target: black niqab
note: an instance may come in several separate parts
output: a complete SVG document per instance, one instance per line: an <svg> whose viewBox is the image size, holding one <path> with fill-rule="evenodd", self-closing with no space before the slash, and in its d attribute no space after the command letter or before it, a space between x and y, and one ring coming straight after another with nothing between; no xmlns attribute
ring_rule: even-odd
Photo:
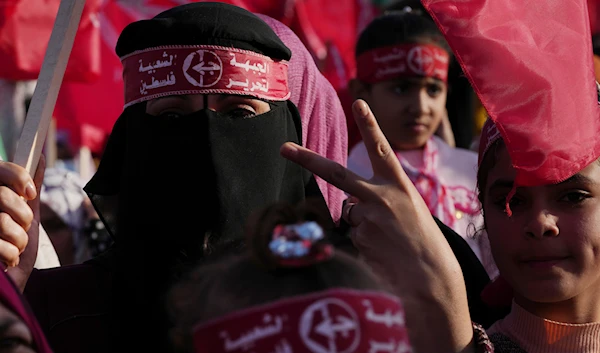
<svg viewBox="0 0 600 353"><path fill-rule="evenodd" d="M206 109L178 118L147 115L144 102L127 107L114 126L97 173L85 188L115 240L112 257L115 271L112 312L113 348L122 352L146 344L157 351L164 351L167 327L163 296L169 285L184 271L211 251L238 247L243 236L243 226L251 212L278 200L295 204L310 196L318 198L326 212L326 205L313 176L305 170L279 155L279 148L286 141L301 143L301 121L297 110L291 102L270 102L271 112L245 119L215 112ZM291 53L266 23L247 11L227 4L202 2L183 5L162 13L153 19L136 22L125 28L117 44L117 55L123 56L139 50L165 45L214 45L243 49L266 55L276 60L289 60ZM157 338L149 344L148 337Z"/></svg>

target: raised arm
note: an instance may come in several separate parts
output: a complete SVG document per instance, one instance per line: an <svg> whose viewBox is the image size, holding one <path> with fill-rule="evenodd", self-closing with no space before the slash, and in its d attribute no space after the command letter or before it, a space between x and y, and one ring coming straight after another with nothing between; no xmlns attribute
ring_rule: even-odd
<svg viewBox="0 0 600 353"><path fill-rule="evenodd" d="M404 302L411 343L417 352L468 352L474 350L472 326L469 313L466 292L461 270L456 258L420 195L402 168L393 151L379 127L368 105L360 99L353 104L354 115L369 154L374 172L374 178L365 180L340 165L296 144L286 143L281 150L283 156L301 165L333 185L350 194L355 202L348 203L344 208L343 215L352 227L352 240L365 260L376 272L387 280Z"/></svg>

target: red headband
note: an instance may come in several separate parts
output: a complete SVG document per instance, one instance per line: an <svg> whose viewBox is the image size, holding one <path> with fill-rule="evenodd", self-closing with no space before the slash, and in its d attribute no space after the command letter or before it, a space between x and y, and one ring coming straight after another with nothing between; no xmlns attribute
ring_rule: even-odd
<svg viewBox="0 0 600 353"><path fill-rule="evenodd" d="M245 352L275 352L279 353L304 352L324 353L335 352L343 353L364 352L388 352L407 353L411 351L405 325L402 305L397 298L380 292L343 289L333 289L327 291L285 299L265 305L236 312L225 317L201 324L194 329L193 338L196 353Z"/></svg>
<svg viewBox="0 0 600 353"><path fill-rule="evenodd" d="M427 44L403 44L393 46L377 48L366 52L360 55L357 59L357 78L362 81L370 84L397 78L412 77L434 77L447 83L449 59L449 55L447 51L435 45Z"/></svg>
<svg viewBox="0 0 600 353"><path fill-rule="evenodd" d="M225 47L204 45L205 46L167 46L151 48L135 52L121 58L125 88L125 107L137 103L165 96L188 94L222 94L245 95L267 100L281 101L289 99L290 93L288 88L287 61L275 61L268 57L251 51Z"/></svg>

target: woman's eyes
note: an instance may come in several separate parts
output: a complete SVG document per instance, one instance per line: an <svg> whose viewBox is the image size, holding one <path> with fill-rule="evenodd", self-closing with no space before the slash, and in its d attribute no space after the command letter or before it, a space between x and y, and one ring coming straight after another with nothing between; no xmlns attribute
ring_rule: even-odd
<svg viewBox="0 0 600 353"><path fill-rule="evenodd" d="M436 96L437 96L442 93L442 88L440 85L436 84L428 84L427 87L428 94L433 97Z"/></svg>
<svg viewBox="0 0 600 353"><path fill-rule="evenodd" d="M427 91L427 92L431 97L435 97L439 95L444 91L441 85L436 83L430 83L424 87ZM418 87L414 85L408 84L400 84L393 86L393 93L400 95L408 93L412 89ZM423 88L421 85L419 89Z"/></svg>
<svg viewBox="0 0 600 353"><path fill-rule="evenodd" d="M394 94L395 93L401 95L401 94L405 94L409 91L410 87L410 85L405 84L401 84L393 87Z"/></svg>
<svg viewBox="0 0 600 353"><path fill-rule="evenodd" d="M559 202L564 203L575 205L579 204L592 197L592 195L585 191L575 190L562 194L558 199ZM512 208L522 206L527 201L516 195L510 199L509 206ZM493 204L500 209L504 209L506 206L506 199L507 195L503 195L497 197L493 199Z"/></svg>
<svg viewBox="0 0 600 353"><path fill-rule="evenodd" d="M228 111L224 113L232 117L237 118L250 118L255 116L256 114L254 110L253 109L245 108L235 108L233 109Z"/></svg>
<svg viewBox="0 0 600 353"><path fill-rule="evenodd" d="M493 203L500 209L505 210L506 208L507 195L503 195L503 196L495 198ZM521 205L525 202L517 196L513 196L510 200L509 202L509 206L511 209Z"/></svg>
<svg viewBox="0 0 600 353"><path fill-rule="evenodd" d="M163 118L170 119L176 119L181 117L186 114L174 111L164 111L157 115Z"/></svg>
<svg viewBox="0 0 600 353"><path fill-rule="evenodd" d="M215 110L222 114L230 116L234 118L250 118L255 116L256 114L255 110L251 107L225 107L222 109ZM166 110L168 111L160 112L159 116L166 119L177 119L187 114L185 114L179 111L172 111Z"/></svg>
<svg viewBox="0 0 600 353"><path fill-rule="evenodd" d="M572 191L567 193L560 198L560 201L565 202L567 202L573 204L578 204L591 197L589 193L581 191Z"/></svg>

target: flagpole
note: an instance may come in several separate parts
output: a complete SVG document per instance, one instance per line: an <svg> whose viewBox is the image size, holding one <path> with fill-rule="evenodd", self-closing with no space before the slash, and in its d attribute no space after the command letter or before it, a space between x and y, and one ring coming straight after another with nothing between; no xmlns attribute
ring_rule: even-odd
<svg viewBox="0 0 600 353"><path fill-rule="evenodd" d="M33 176L36 170L48 130L58 94L61 85L86 0L62 0L57 15L32 99L17 146L13 162L22 166Z"/></svg>

